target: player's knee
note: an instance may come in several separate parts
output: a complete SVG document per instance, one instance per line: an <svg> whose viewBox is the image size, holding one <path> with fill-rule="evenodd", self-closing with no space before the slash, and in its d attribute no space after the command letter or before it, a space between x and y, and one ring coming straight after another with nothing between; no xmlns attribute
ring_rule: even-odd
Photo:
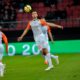
<svg viewBox="0 0 80 80"><path fill-rule="evenodd" d="M42 51L43 55L46 55L48 52L46 48L45 47Z"/></svg>

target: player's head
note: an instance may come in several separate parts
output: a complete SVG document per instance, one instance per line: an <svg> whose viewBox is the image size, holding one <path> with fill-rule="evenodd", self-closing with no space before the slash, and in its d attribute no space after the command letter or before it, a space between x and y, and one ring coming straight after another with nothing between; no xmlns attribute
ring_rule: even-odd
<svg viewBox="0 0 80 80"><path fill-rule="evenodd" d="M33 19L38 18L38 14L37 11L32 11L32 15Z"/></svg>

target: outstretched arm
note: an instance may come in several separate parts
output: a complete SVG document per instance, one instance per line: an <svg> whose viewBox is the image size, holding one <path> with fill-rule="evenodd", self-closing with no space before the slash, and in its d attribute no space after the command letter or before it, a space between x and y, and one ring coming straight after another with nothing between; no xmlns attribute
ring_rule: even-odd
<svg viewBox="0 0 80 80"><path fill-rule="evenodd" d="M47 22L48 25L52 27L55 27L63 29L63 26L59 25L53 23Z"/></svg>
<svg viewBox="0 0 80 80"><path fill-rule="evenodd" d="M2 38L6 46L6 51L8 54L8 40L5 34L3 32L2 34Z"/></svg>
<svg viewBox="0 0 80 80"><path fill-rule="evenodd" d="M41 24L43 25L47 25L51 27L55 27L63 29L63 26L59 25L53 23L47 22L43 19L41 19Z"/></svg>
<svg viewBox="0 0 80 80"><path fill-rule="evenodd" d="M27 33L30 27L30 23L28 23L27 27L22 34L18 39L18 41L21 41L23 38Z"/></svg>

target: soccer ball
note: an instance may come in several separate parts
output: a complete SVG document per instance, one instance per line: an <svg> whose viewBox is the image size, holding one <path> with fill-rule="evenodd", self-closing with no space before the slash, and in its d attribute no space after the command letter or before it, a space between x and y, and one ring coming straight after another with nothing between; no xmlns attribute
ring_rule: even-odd
<svg viewBox="0 0 80 80"><path fill-rule="evenodd" d="M26 12L30 12L32 9L30 5L26 5L24 8L25 13Z"/></svg>

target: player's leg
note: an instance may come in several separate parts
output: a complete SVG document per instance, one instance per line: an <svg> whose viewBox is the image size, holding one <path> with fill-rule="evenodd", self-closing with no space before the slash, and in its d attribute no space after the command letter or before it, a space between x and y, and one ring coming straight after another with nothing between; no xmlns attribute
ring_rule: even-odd
<svg viewBox="0 0 80 80"><path fill-rule="evenodd" d="M44 59L44 64L48 64L48 62L46 56L42 54L42 55ZM44 53L42 51L39 52Z"/></svg>
<svg viewBox="0 0 80 80"><path fill-rule="evenodd" d="M44 64L48 64L48 62L46 56L44 56L45 59Z"/></svg>
<svg viewBox="0 0 80 80"><path fill-rule="evenodd" d="M47 32L43 35L45 35L45 39L47 44L47 49L50 54L50 52L50 48L48 36ZM56 56L52 54L49 55L51 55L51 58L55 59L56 63L59 64L59 61L58 56ZM48 62L45 56L44 57L45 59L44 64L48 64Z"/></svg>
<svg viewBox="0 0 80 80"><path fill-rule="evenodd" d="M56 64L59 64L59 57L51 54L51 58L54 58L56 62Z"/></svg>
<svg viewBox="0 0 80 80"><path fill-rule="evenodd" d="M44 56L45 59L44 64L48 64L47 58L48 57ZM48 54L50 54L50 48L51 47L47 46Z"/></svg>
<svg viewBox="0 0 80 80"><path fill-rule="evenodd" d="M0 47L0 76L3 76L4 74L4 64L2 62L3 56L4 48L1 44Z"/></svg>
<svg viewBox="0 0 80 80"><path fill-rule="evenodd" d="M45 36L42 34L37 38L35 40L37 45L39 49L40 50L41 50L43 54L46 58L48 62L48 68L45 70L51 70L49 69L53 68L52 61L51 62L51 57L47 49L47 44L45 40Z"/></svg>
<svg viewBox="0 0 80 80"><path fill-rule="evenodd" d="M3 56L1 52L0 55L0 76L3 76L4 72L4 66L2 62L2 61Z"/></svg>
<svg viewBox="0 0 80 80"><path fill-rule="evenodd" d="M48 68L44 69L47 70L51 70L49 69L53 68L52 62L51 59L50 52L49 54L47 48L43 48L44 46L44 44L42 44L39 42L40 43L36 42L39 49L45 57L45 58L48 63Z"/></svg>
<svg viewBox="0 0 80 80"><path fill-rule="evenodd" d="M54 55L50 53L50 46L48 40L47 42L47 47L48 51L50 54L51 58L55 59L56 63L59 64L59 61L58 56ZM45 58L45 63L47 63L46 59Z"/></svg>
<svg viewBox="0 0 80 80"><path fill-rule="evenodd" d="M51 58L54 58L56 62L56 64L59 64L59 57L54 55L50 54ZM46 56L44 56L45 58L44 64L48 64L48 62Z"/></svg>
<svg viewBox="0 0 80 80"><path fill-rule="evenodd" d="M47 48L43 48L42 51L43 54L46 58L48 62L48 68L44 69L47 70L51 70L49 69L53 68L52 62L51 59L50 52L49 54Z"/></svg>

